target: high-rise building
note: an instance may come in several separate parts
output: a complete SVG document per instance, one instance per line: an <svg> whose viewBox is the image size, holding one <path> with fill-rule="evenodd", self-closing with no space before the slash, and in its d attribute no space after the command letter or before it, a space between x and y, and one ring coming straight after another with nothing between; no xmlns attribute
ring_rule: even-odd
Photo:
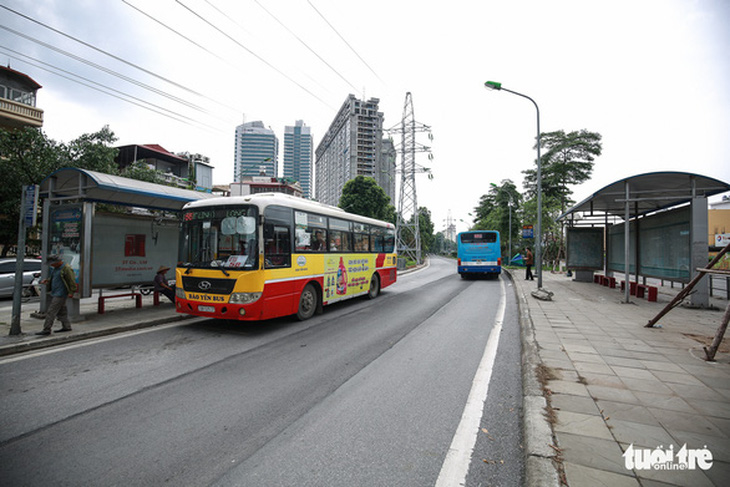
<svg viewBox="0 0 730 487"><path fill-rule="evenodd" d="M261 176L278 177L278 140L273 130L266 128L261 121L246 122L236 127L234 155L234 181L239 182L242 176Z"/></svg>
<svg viewBox="0 0 730 487"><path fill-rule="evenodd" d="M305 198L310 198L313 196L312 189L312 168L313 146L311 131L310 127L306 126L303 121L297 120L294 126L286 126L284 136L283 163L283 177L292 179L300 184Z"/></svg>
<svg viewBox="0 0 730 487"><path fill-rule="evenodd" d="M392 138L383 138L381 148L381 154L380 169L375 179L389 197L393 206L396 206L396 178L397 152Z"/></svg>
<svg viewBox="0 0 730 487"><path fill-rule="evenodd" d="M394 202L394 183L391 192L389 169L383 160L382 141L383 114L378 109L379 99L359 100L350 93L315 151L316 199L322 203L337 205L346 182L360 175L374 178Z"/></svg>

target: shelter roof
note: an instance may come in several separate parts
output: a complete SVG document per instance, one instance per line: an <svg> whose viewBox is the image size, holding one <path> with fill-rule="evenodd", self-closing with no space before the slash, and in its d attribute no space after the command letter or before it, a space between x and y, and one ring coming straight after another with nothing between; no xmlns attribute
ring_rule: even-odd
<svg viewBox="0 0 730 487"><path fill-rule="evenodd" d="M42 197L48 197L51 190L53 198L81 198L93 201L132 206L165 210L179 211L183 205L191 201L214 197L212 194L146 182L78 168L69 167L57 170L42 181L40 193Z"/></svg>
<svg viewBox="0 0 730 487"><path fill-rule="evenodd" d="M619 180L606 186L574 206L560 216L559 220L572 216L579 219L584 216L593 216L606 214L623 218L625 214L626 190L624 185L628 182L629 188L629 212L631 218L647 214L655 211L676 206L689 202L693 198L693 193L698 196L709 196L730 191L730 184L702 175L684 172L653 172L633 176Z"/></svg>

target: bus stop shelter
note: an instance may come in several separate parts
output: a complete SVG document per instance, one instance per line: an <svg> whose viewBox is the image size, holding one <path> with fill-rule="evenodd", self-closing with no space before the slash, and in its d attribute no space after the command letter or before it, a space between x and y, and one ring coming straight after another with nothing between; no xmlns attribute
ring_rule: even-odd
<svg viewBox="0 0 730 487"><path fill-rule="evenodd" d="M558 220L567 223L567 267L580 272L602 270L608 274L616 272L625 276L625 302L629 301L630 274L636 279L650 277L686 283L697 274L697 268L706 268L708 261L708 197L730 190L728 183L707 176L683 172L654 172L633 176L611 183L577 204L560 216ZM709 307L708 280L702 279L691 296L691 305L699 307Z"/></svg>
<svg viewBox="0 0 730 487"><path fill-rule="evenodd" d="M177 214L187 202L213 197L213 194L162 185L76 168L69 167L57 170L40 183L40 196L43 200L42 251L44 262L49 254L60 254L76 273L80 298L91 297L92 288L130 285L151 281L157 265L165 265L174 268L177 256L178 236ZM97 202L157 211L142 211L102 214L94 210ZM75 298L68 306L72 316L78 316L79 300ZM40 310L46 310L45 293L43 293ZM43 265L43 278L49 270Z"/></svg>

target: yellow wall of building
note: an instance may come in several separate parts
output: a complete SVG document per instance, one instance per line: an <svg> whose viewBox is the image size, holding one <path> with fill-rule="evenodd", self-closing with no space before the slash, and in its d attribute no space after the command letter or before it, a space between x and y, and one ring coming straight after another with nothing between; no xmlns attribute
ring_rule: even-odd
<svg viewBox="0 0 730 487"><path fill-rule="evenodd" d="M715 235L718 234L730 233L730 209L710 209L708 212L708 229L709 245L715 245Z"/></svg>

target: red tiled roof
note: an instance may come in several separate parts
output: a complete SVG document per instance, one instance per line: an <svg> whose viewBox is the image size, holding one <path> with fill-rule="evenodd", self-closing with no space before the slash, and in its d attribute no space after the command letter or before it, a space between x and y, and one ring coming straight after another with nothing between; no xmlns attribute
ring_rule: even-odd
<svg viewBox="0 0 730 487"><path fill-rule="evenodd" d="M14 70L8 66L0 66L0 69L9 73L14 76L22 78L32 86L36 90L43 87L27 75L18 71Z"/></svg>

